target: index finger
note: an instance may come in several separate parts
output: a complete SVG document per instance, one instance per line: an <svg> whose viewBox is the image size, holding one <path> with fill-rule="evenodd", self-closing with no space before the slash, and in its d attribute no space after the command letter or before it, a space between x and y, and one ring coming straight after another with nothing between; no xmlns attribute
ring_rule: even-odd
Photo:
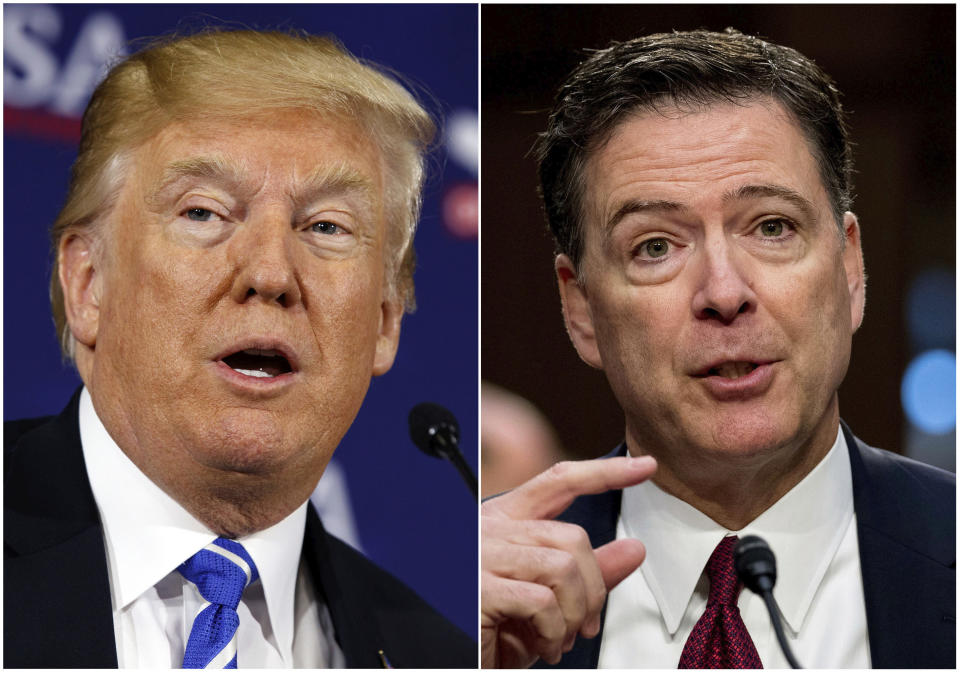
<svg viewBox="0 0 960 674"><path fill-rule="evenodd" d="M486 506L494 506L495 510L513 519L552 519L561 513L580 495L600 493L614 489L620 489L635 485L649 478L656 470L656 461L651 456L637 457L618 457L579 461L560 462L517 488L488 502Z"/></svg>

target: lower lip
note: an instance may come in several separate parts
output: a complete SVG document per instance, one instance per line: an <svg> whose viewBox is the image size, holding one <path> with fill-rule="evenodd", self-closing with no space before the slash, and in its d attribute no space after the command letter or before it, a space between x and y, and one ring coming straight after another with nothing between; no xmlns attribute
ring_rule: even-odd
<svg viewBox="0 0 960 674"><path fill-rule="evenodd" d="M281 390L292 384L296 376L295 372L290 372L270 377L256 377L243 374L235 370L221 360L215 362L216 372L233 386L246 391L261 393L268 393Z"/></svg>
<svg viewBox="0 0 960 674"><path fill-rule="evenodd" d="M744 400L764 394L769 388L773 380L775 363L766 363L758 366L749 373L735 379L727 378L715 375L713 376L697 377L713 398L722 401Z"/></svg>

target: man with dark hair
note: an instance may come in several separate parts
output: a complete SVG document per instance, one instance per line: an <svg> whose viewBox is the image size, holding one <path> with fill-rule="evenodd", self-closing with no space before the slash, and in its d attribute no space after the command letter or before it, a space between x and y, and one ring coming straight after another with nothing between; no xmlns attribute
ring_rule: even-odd
<svg viewBox="0 0 960 674"><path fill-rule="evenodd" d="M477 645L396 579L326 532L308 500L363 401L371 379L390 370L396 353L402 316L413 304L413 236L418 218L425 157L435 128L430 116L398 81L347 53L336 41L297 33L211 30L184 37L163 38L115 66L94 93L83 119L81 144L65 206L53 227L52 305L65 354L74 361L84 385L58 417L9 422L5 428L4 665L8 667L165 668L475 667Z"/></svg>
<svg viewBox="0 0 960 674"><path fill-rule="evenodd" d="M582 360L604 372L625 414L625 441L609 458L559 465L482 507L482 662L485 667L527 666L539 659L566 667L786 667L761 598L741 590L732 564L738 536L760 533L778 554L779 579L774 593L790 647L807 667L954 667L955 647L955 488L953 475L865 445L840 421L837 391L849 363L852 336L864 316L865 284L859 225L851 209L851 151L838 90L827 75L797 51L729 30L660 34L613 45L590 56L565 81L537 150L544 203L558 251L555 266L567 330Z"/></svg>

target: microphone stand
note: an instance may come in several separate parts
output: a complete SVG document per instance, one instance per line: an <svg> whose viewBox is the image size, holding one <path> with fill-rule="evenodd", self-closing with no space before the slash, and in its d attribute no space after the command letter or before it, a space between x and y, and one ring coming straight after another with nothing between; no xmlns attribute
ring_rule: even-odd
<svg viewBox="0 0 960 674"><path fill-rule="evenodd" d="M749 535L739 540L734 551L735 568L738 576L747 588L762 597L769 614L780 648L792 669L801 669L788 644L779 616L779 610L772 593L776 578L776 564L774 555L768 544L760 537Z"/></svg>
<svg viewBox="0 0 960 674"><path fill-rule="evenodd" d="M767 590L758 594L763 598L772 622L778 642L783 653L788 662L793 669L800 669L802 668L794 656L787 641L779 616L779 610L774 598L771 590Z"/></svg>
<svg viewBox="0 0 960 674"><path fill-rule="evenodd" d="M447 434L438 432L432 438L432 444L437 453L451 462L456 468L467 485L471 490L475 499L478 499L478 482L471 469L465 459L456 442L447 443ZM451 439L457 437L452 435Z"/></svg>
<svg viewBox="0 0 960 674"><path fill-rule="evenodd" d="M450 461L458 471L472 493L475 500L478 500L478 482L476 477L459 448L459 426L453 414L445 408L435 403L424 402L417 405L410 411L408 418L411 439L420 450L429 455Z"/></svg>

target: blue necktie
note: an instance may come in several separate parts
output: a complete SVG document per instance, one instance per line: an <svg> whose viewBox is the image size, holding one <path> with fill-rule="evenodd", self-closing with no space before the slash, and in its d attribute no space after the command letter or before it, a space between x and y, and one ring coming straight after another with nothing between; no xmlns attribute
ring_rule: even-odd
<svg viewBox="0 0 960 674"><path fill-rule="evenodd" d="M183 668L237 669L237 647L236 634L239 623L239 617L236 610L245 587L259 578L255 564L249 555L239 543L225 538L218 538L178 567L182 576L196 585L200 593L207 602L195 618L184 654Z"/></svg>

